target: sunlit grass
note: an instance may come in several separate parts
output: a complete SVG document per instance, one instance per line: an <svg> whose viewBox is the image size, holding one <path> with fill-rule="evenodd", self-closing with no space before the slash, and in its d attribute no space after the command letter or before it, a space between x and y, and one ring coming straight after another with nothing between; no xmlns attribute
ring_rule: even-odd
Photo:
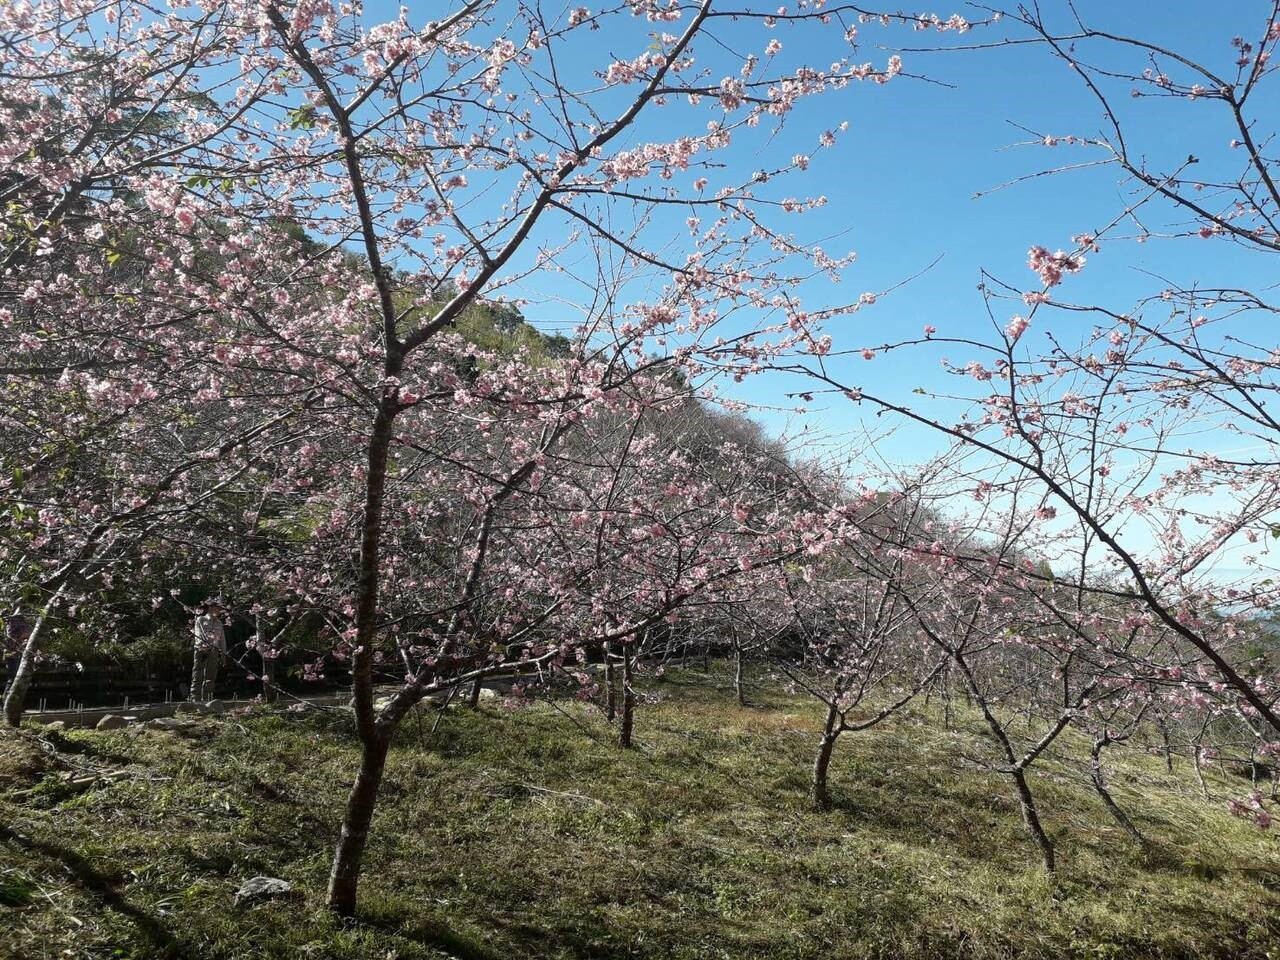
<svg viewBox="0 0 1280 960"><path fill-rule="evenodd" d="M30 742L8 742L0 753L4 859L0 874L17 903L0 907L0 945L14 957L225 957L779 957L1262 957L1280 955L1280 844L1202 799L1188 770L1167 775L1159 758L1118 750L1114 791L1157 847L1145 857L1108 818L1083 779L1081 741L1069 736L1032 779L1059 854L1060 873L1046 878L1023 831L1012 793L1002 778L960 758L985 751L979 724L962 714L959 731L945 732L931 706L841 741L832 769L833 811L817 814L807 805L807 775L820 717L805 701L774 693L744 709L700 675L683 674L651 687L660 700L640 708L635 751L619 751L599 715L577 705L449 712L433 731L434 713L409 719L390 762L362 891L362 923L343 930L321 908L330 847L356 755L345 717L271 715L202 721L204 736L193 740L157 732L69 733L59 743L70 758L91 766L132 771L132 778L73 794ZM231 906L235 887L257 873L291 880L300 896L251 909Z"/></svg>

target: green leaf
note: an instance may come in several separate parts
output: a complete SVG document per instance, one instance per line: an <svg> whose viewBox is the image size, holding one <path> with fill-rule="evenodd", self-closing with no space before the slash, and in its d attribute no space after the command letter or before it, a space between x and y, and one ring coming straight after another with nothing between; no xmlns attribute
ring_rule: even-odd
<svg viewBox="0 0 1280 960"><path fill-rule="evenodd" d="M313 105L306 104L294 110L289 115L290 119L289 123L290 129L312 129L315 125L315 109Z"/></svg>

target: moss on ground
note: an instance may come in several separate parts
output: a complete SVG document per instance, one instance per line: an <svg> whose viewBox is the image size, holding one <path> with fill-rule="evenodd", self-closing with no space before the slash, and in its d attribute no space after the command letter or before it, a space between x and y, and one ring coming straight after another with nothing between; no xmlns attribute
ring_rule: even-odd
<svg viewBox="0 0 1280 960"><path fill-rule="evenodd" d="M616 750L600 717L576 705L449 711L433 731L434 715L410 719L392 755L362 887L362 921L344 929L321 909L331 846L356 754L345 715L272 713L198 721L195 737L140 730L48 734L62 759L55 763L29 734L0 745L0 956L20 958L377 958L895 958L1280 957L1280 842L1202 800L1188 770L1167 774L1161 761L1133 750L1117 755L1115 792L1157 847L1145 856L1111 823L1082 776L1082 743L1069 737L1033 777L1043 816L1059 850L1060 873L1046 878L1025 835L1007 782L962 759L986 747L973 717L951 733L921 710L840 743L832 770L835 809L819 815L806 802L807 773L820 716L810 704L778 694L758 706L738 708L729 692L685 673L653 687L662 699L641 709L635 751ZM255 874L285 878L298 895L256 906L233 906L235 888ZM68 777L95 769L115 772L87 790Z"/></svg>

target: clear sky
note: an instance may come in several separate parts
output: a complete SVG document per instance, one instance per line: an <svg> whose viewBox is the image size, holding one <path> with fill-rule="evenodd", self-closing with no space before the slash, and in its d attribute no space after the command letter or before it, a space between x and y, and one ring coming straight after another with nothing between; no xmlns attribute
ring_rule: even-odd
<svg viewBox="0 0 1280 960"><path fill-rule="evenodd" d="M778 130L739 131L732 148L717 158L733 170L678 173L675 182L685 189L706 172L714 187L809 152L810 171L759 188L761 196L826 196L826 206L788 221L786 227L834 254L856 249L858 257L838 287L820 279L797 292L804 308L814 310L899 287L873 307L828 325L836 351L850 351L829 366L843 381L894 400L921 403L913 387L944 392L953 384L938 363L944 355L961 364L974 357L962 347L921 348L862 361L859 350L915 336L929 324L943 337L993 337L977 287L983 269L1023 291L1039 288L1026 264L1028 247L1071 248L1073 235L1096 232L1134 200L1135 192L1116 166L1092 166L1047 177L1033 175L1061 165L1090 164L1105 156L1097 147L1032 144L1037 135L1096 137L1107 128L1103 113L1076 74L1042 45L1026 43L1027 30L1009 20L961 34L864 24L852 59L881 65L900 51L906 74L883 86L868 82L802 101ZM1107 239L1082 273L1069 277L1054 295L1078 303L1098 303L1123 313L1168 285L1240 286L1263 292L1280 280L1265 259L1219 238L1159 238L1162 232L1187 229L1186 216L1159 202L1141 211L1150 240ZM1265 33L1273 5L1269 0L1229 0L1212 5L1190 0L1074 0L1088 26L1173 48L1229 78L1235 74L1233 36L1255 41ZM1218 101L1129 96L1131 84L1119 80L1107 90L1125 125L1131 153L1143 156L1154 171L1168 172L1194 153L1206 178L1237 177L1245 158L1228 144L1235 135ZM920 461L941 445L937 433L876 419L868 407L819 397L803 417L775 408L795 405L784 394L813 388L808 380L766 374L724 391L749 403L770 432L792 436L805 429L837 457L858 455L868 429L881 436L877 451L894 462ZM717 25L717 41L699 40L694 49L711 85L737 72L746 53L762 54L771 37L783 45L771 72L826 65L849 52L841 26L777 24L771 31L756 22ZM652 32L680 28L621 15L557 63L557 78L574 90L592 90L612 59L629 60L653 49ZM528 297L527 318L547 330L571 328L595 290L540 268L504 294ZM709 97L699 108L680 103L646 112L621 146L663 140L699 131L719 108ZM664 208L644 234L650 248L682 256L687 245L686 209ZM1041 311L1021 345L1043 348L1048 330L1070 345L1093 321ZM1139 73L1146 63L1140 50L1117 57L1114 45L1076 50L1087 63ZM1276 94L1264 84L1250 107L1262 130L1275 130L1280 115ZM1043 0L1040 6L1052 26L1064 33L1074 29L1067 0ZM635 88L600 93L602 116L614 115ZM553 221L540 225L537 243L558 244L572 227ZM1277 336L1260 319L1235 321L1264 344ZM954 12L976 21L988 15L975 6L935 7L943 19ZM848 122L834 149L817 150L819 135ZM997 324L1025 310L1019 302L997 303ZM387 17L391 8L379 0L367 11L372 20ZM511 264L517 274L534 262L532 248ZM431 15L426 9L409 10L416 23ZM478 203L500 203L500 189ZM653 176L632 186L661 185ZM587 252L568 248L564 261ZM995 49L950 49L977 44ZM626 296L652 294L637 287ZM614 203L624 221L626 204Z"/></svg>
<svg viewBox="0 0 1280 960"><path fill-rule="evenodd" d="M796 232L836 253L854 249L859 256L838 288L819 281L802 292L806 308L847 301L862 291L884 291L938 261L930 270L863 313L831 324L836 350L861 348L907 337L932 323L942 335L990 337L992 331L976 289L983 268L1026 291L1036 286L1026 264L1028 247L1070 248L1073 235L1092 232L1112 219L1134 196L1117 167L1095 167L993 189L1050 167L1097 160L1097 148L1028 146L1031 134L1095 136L1105 128L1102 112L1074 73L1038 44L951 52L944 48L1027 36L1022 27L1007 21L961 35L864 25L856 58L882 63L900 49L908 75L882 86L866 83L803 102L773 139L756 142L741 137L727 157L731 164L754 170L781 156L814 150L820 133L846 119L851 127L834 149L816 152L809 174L786 180L784 195L826 195L829 204L800 218ZM1193 239L1110 242L1058 290L1066 300L1102 303L1121 311L1166 285L1153 274L1178 282L1245 283L1255 289L1274 283L1265 261L1218 239ZM1076 6L1089 26L1164 44L1233 76L1233 35L1255 40L1266 30L1270 2L1238 0L1211 5L1187 0L1080 0ZM1131 99L1123 85L1112 90L1132 141L1157 169L1167 169L1193 152L1202 159L1202 170L1236 170L1242 157L1228 146L1233 132L1223 123L1221 106L1204 101ZM859 410L848 403L819 403L802 419L768 408L802 383L773 376L756 378L725 392L758 405L756 415L774 433L793 433L803 425L845 447L862 432ZM867 362L858 358L836 359L833 367L856 385L908 400L911 387L944 385L939 358L970 359L953 350L892 355ZM832 54L828 37L783 23L773 33L784 44L780 62L827 64ZM911 461L936 444L936 437L909 428L897 430L882 448L892 458ZM621 59L644 52L649 26L640 21L634 30L601 33L600 48ZM1069 342L1088 322L1041 313L1027 340L1030 345L1050 327ZM1165 206L1144 211L1145 224L1154 231L1186 220ZM532 321L553 324L564 316L555 302L533 303L527 312ZM1041 9L1066 32L1072 26L1064 0L1046 0ZM1269 129L1280 116L1275 98L1254 102L1253 111ZM758 51L767 37L756 24L743 29L741 49ZM935 11L981 19L980 9L959 5ZM1112 63L1141 70L1141 53ZM1108 54L1082 47L1080 56L1101 63ZM662 127L640 127L636 136L660 138Z"/></svg>
<svg viewBox="0 0 1280 960"><path fill-rule="evenodd" d="M860 86L806 106L788 124L786 135L808 145L836 113L851 122L851 132L835 149L816 156L813 172L830 204L809 216L807 232L848 232L848 244L859 254L838 297L857 290L883 291L942 257L937 265L866 312L832 326L836 349L876 345L935 324L942 335L992 335L976 286L983 268L1025 290L1035 286L1025 258L1030 245L1071 248L1071 237L1106 224L1132 196L1118 169L1109 166L1044 177L990 192L1001 184L1053 166L1098 159L1096 148L1019 146L1033 139L1017 125L1045 134L1092 136L1103 130L1103 114L1075 74L1038 45L965 52L903 53L905 70L937 82L901 78L882 87ZM1245 283L1256 290L1280 280L1261 256L1251 256L1218 239L1109 243L1059 289L1065 299L1106 304L1121 311L1165 286L1153 273L1178 282ZM1087 1L1075 4L1089 26L1167 44L1231 76L1235 52L1229 41L1237 34L1255 40L1265 29L1271 3L1247 0L1216 3ZM1220 107L1206 102L1135 100L1123 94L1115 99L1142 151L1155 161L1195 153L1205 162L1237 163ZM915 385L938 386L943 380L937 354L919 351L908 364L894 354L868 363L859 358L835 361L854 383L903 399ZM910 47L978 43L1018 34L1016 27L997 26L958 36L866 29L866 41ZM829 404L805 418L812 429L839 435L855 428L858 411L847 404ZM892 454L908 460L933 441L915 430L904 429L887 445ZM1085 322L1042 313L1028 338L1040 337L1050 324L1058 332L1084 329ZM765 404L777 396L778 384L764 377L739 389L744 398ZM1280 104L1273 95L1252 105L1263 126L1273 128L1280 115ZM1186 219L1159 205L1145 215L1152 230ZM786 415L761 412L772 430L784 429ZM1066 27L1065 3L1044 2Z"/></svg>
<svg viewBox="0 0 1280 960"><path fill-rule="evenodd" d="M716 21L716 36L695 41L694 53L706 84L737 74L746 54L762 55L771 38L783 44L768 73L787 73L802 65L823 68L844 56L883 67L892 53L901 53L905 73L888 84L862 83L801 102L780 127L736 131L732 148L713 158L728 169L690 169L671 181L691 196L693 179L707 174L714 189L787 162L798 152L812 155L810 170L757 188L764 198L825 196L827 205L778 225L838 256L853 249L858 257L838 286L821 279L793 292L810 312L892 289L875 306L827 325L838 354L827 366L842 382L917 408L930 402L912 391L973 393L973 380L958 386L938 362L945 356L960 365L975 358L971 348L941 344L862 359L861 349L916 337L929 324L940 336L990 341L995 334L977 288L983 269L1023 292L1040 288L1026 261L1029 246L1072 249L1074 235L1096 233L1135 200L1136 193L1117 166L1094 164L1106 155L1097 147L1035 143L1042 136L1098 138L1107 128L1103 111L1075 72L1011 20L960 34L864 24L851 54L840 25ZM1168 286L1238 286L1264 294L1280 280L1264 257L1219 238L1160 236L1197 227L1170 205L1158 202L1141 210L1147 242L1123 239L1141 231L1131 224L1103 242L1082 273L1068 277L1054 297L1125 312ZM747 402L766 429L834 458L911 464L946 446L937 432L875 417L873 407L820 396L799 416L785 394L814 388L811 380L771 374L724 386L724 394ZM1236 35L1255 42L1266 32L1274 4L1268 0L1073 0L1089 27L1160 44L1233 79ZM1229 145L1236 133L1219 101L1129 96L1132 83L1116 79L1107 89L1133 154L1155 172L1169 173L1194 153L1201 178L1233 181L1246 159ZM525 316L538 327L557 332L575 326L596 297L594 258L585 242L567 240L580 223L543 218L533 242L507 266L522 278L497 293L526 299ZM556 81L586 95L603 117L615 116L636 88L602 88L599 77L613 60L628 61L655 49L653 33L681 28L624 15L609 18L605 29L575 36L572 51L557 58ZM713 97L696 106L674 97L669 106L650 110L611 149L695 134L720 113ZM689 247L686 208L662 207L645 223L642 247L682 260ZM1093 327L1093 319L1040 311L1018 348L1045 349L1047 331L1069 346ZM1148 65L1143 52L1108 44L1079 47L1073 55L1096 66L1137 74ZM1249 105L1262 133L1280 124L1280 101L1265 83ZM1237 317L1233 329L1264 345L1278 340L1270 317ZM496 215L506 191L479 187L466 212L474 218ZM1041 0L1040 7L1055 32L1074 31L1068 0ZM520 106L543 109L517 77L508 76L503 87ZM616 197L598 215L624 227L631 211ZM1199 448L1221 452L1239 445L1239 437L1196 437ZM539 248L562 246L554 261L570 269L560 274L535 260ZM933 12L982 20L985 10L960 3ZM1026 310L1018 300L995 304L997 325ZM372 0L364 15L372 21L395 16L387 0ZM653 297L658 291L637 283L621 292L620 302ZM1160 530L1133 531L1130 546L1155 547ZM817 150L820 134L849 123L834 148ZM549 4L542 11L554 21L587 0L566 0L562 10ZM439 13L426 5L408 12L415 24ZM509 11L503 5L486 31L503 31ZM651 176L627 186L658 189L665 183ZM1041 171L1077 164L1083 168L1043 177ZM954 421L956 407L934 407L933 412ZM714 9L733 9L736 0L717 0ZM523 44L523 27L515 27L511 38Z"/></svg>

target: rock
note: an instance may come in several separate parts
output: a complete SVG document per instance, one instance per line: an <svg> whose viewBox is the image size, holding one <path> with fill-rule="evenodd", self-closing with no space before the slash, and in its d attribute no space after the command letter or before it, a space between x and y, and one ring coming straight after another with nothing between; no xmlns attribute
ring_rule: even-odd
<svg viewBox="0 0 1280 960"><path fill-rule="evenodd" d="M424 696L412 704L410 710L424 711L431 709L437 709L451 699L448 692L440 692ZM380 712L392 702L393 697L385 696L375 700L374 707L375 712ZM454 695L453 700L459 699L459 695Z"/></svg>
<svg viewBox="0 0 1280 960"><path fill-rule="evenodd" d="M109 714L100 719L94 729L101 731L106 731L122 729L129 725L129 721L124 716Z"/></svg>
<svg viewBox="0 0 1280 960"><path fill-rule="evenodd" d="M480 699L496 699L498 696L498 692L492 688L486 687L482 687L480 690Z"/></svg>
<svg viewBox="0 0 1280 960"><path fill-rule="evenodd" d="M291 893L293 888L290 883L282 879L259 876L246 880L235 893L234 901L236 905L275 897Z"/></svg>
<svg viewBox="0 0 1280 960"><path fill-rule="evenodd" d="M202 712L217 714L226 713L230 708L229 704L223 700L215 699L201 705Z"/></svg>
<svg viewBox="0 0 1280 960"><path fill-rule="evenodd" d="M179 714L196 713L200 711L200 705L192 701L181 701L175 708L175 713Z"/></svg>
<svg viewBox="0 0 1280 960"><path fill-rule="evenodd" d="M214 736L215 730L208 724L198 722L194 720L175 717L160 717L148 721L141 725L144 729L170 733L177 736L189 739L206 739Z"/></svg>
<svg viewBox="0 0 1280 960"><path fill-rule="evenodd" d="M47 732L54 731L60 732L67 730L65 721L57 720L49 723L45 724L43 729Z"/></svg>
<svg viewBox="0 0 1280 960"><path fill-rule="evenodd" d="M189 729L193 727L194 723L189 720L181 719L177 717L159 717L147 721L143 724L143 728L150 729L169 730L173 731Z"/></svg>

